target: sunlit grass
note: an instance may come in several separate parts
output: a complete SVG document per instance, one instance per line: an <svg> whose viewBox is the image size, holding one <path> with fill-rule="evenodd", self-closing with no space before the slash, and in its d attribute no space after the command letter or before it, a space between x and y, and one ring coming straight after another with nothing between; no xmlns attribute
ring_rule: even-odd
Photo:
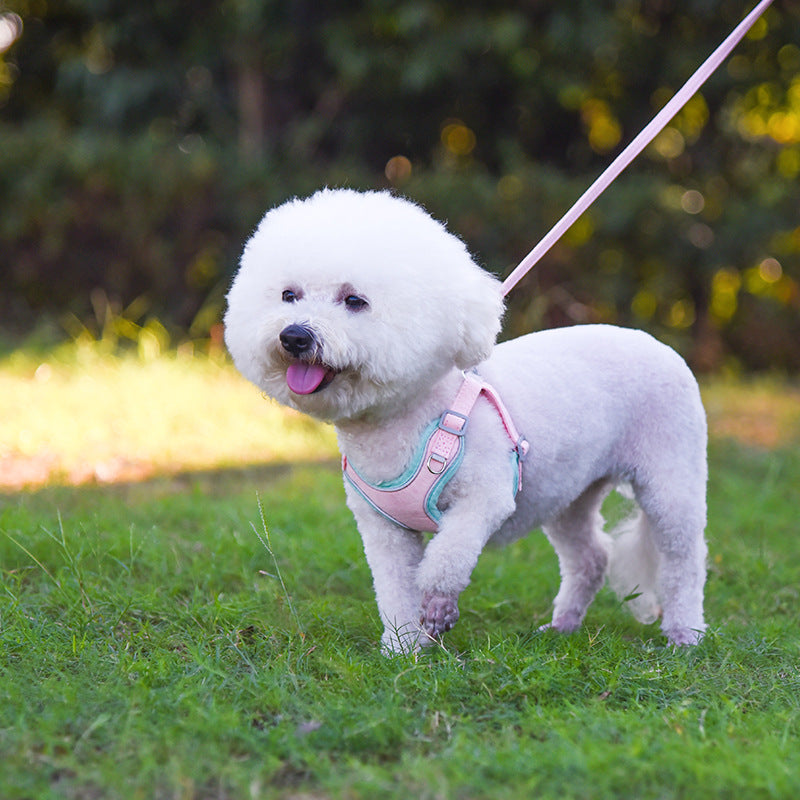
<svg viewBox="0 0 800 800"><path fill-rule="evenodd" d="M175 354L144 360L133 356L101 356L88 347L40 362L19 356L0 367L0 486L19 487L49 482L80 483L94 480L104 482L145 478L155 474L259 463L281 463L334 458L336 451L333 430L263 398L256 388L245 381L225 359Z"/></svg>

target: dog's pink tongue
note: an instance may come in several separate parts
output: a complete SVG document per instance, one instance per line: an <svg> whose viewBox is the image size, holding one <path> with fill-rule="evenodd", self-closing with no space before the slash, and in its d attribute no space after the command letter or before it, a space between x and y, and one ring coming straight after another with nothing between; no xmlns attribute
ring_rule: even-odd
<svg viewBox="0 0 800 800"><path fill-rule="evenodd" d="M327 373L326 368L319 364L293 363L288 367L286 378L289 389L294 393L302 395L313 393L320 385L324 379Z"/></svg>

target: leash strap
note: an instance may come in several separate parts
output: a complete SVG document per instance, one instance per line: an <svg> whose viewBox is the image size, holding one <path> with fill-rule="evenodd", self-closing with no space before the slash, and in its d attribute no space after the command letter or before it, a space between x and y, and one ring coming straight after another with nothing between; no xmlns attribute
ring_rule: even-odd
<svg viewBox="0 0 800 800"><path fill-rule="evenodd" d="M522 278L561 237L600 195L656 136L699 89L727 57L756 21L771 4L773 0L762 0L741 22L651 121L617 157L584 193L579 199L511 273L502 284L503 296L507 295Z"/></svg>

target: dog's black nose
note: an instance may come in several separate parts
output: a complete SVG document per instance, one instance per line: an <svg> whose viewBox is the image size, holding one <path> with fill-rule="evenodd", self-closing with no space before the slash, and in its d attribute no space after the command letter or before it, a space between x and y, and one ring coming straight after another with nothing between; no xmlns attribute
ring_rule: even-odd
<svg viewBox="0 0 800 800"><path fill-rule="evenodd" d="M285 350L293 356L298 357L310 351L315 345L315 340L313 332L308 328L302 325L292 324L283 329L279 335L280 342Z"/></svg>

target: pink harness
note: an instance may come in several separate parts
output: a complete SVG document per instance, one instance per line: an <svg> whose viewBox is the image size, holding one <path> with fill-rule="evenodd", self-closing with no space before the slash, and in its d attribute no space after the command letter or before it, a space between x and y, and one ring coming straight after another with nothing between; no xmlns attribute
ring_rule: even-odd
<svg viewBox="0 0 800 800"><path fill-rule="evenodd" d="M463 381L450 408L431 424L423 436L422 444L408 469L396 480L374 484L367 482L344 457L342 462L344 477L374 509L393 522L408 530L437 532L441 515L436 503L443 488L456 472L463 456L465 434L472 409L479 396L484 394L499 414L512 445L510 451L517 468L516 492L522 485L522 461L530 446L518 432L508 411L496 391L474 373L465 373Z"/></svg>

